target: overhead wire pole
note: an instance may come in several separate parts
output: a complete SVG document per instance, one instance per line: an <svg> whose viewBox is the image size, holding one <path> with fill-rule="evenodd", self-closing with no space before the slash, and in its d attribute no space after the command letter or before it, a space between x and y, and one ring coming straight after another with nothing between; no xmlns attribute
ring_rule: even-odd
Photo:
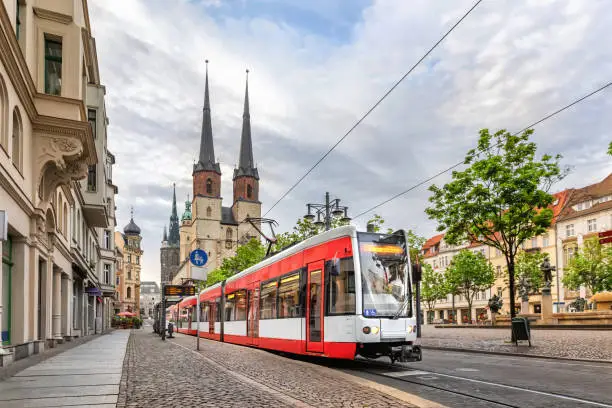
<svg viewBox="0 0 612 408"><path fill-rule="evenodd" d="M465 163L461 161L453 165L414 185L407 189L360 213L353 218L356 219L390 202L425 184ZM513 136L520 134L529 129L557 115L596 94L604 90L612 85L612 81L604 85L559 109L549 114L519 131L514 133ZM490 149L500 146L497 144L488 148ZM488 149L478 151L478 154L482 153Z"/></svg>
<svg viewBox="0 0 612 408"><path fill-rule="evenodd" d="M469 15L483 0L478 0L425 54L380 98L377 101L342 137L302 176L268 209L264 215L265 216L269 213L292 191L341 143L353 132L353 130L359 126L397 87L400 83L404 81L424 59L428 57L436 47Z"/></svg>

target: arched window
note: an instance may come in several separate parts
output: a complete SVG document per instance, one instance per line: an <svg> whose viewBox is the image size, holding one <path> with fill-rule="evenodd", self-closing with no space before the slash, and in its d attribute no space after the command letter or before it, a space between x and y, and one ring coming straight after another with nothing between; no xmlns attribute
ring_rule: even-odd
<svg viewBox="0 0 612 408"><path fill-rule="evenodd" d="M127 290L127 294L126 296L129 300L131 297L131 287L128 287Z"/></svg>
<svg viewBox="0 0 612 408"><path fill-rule="evenodd" d="M0 75L0 144L5 150L8 154L8 95L4 79Z"/></svg>
<svg viewBox="0 0 612 408"><path fill-rule="evenodd" d="M17 169L21 172L23 159L22 161L23 129L21 119L19 112L16 106L13 111L13 117L12 140L12 159L13 163Z"/></svg>
<svg viewBox="0 0 612 408"><path fill-rule="evenodd" d="M68 208L66 203L64 203L63 216L63 230L65 235L67 236L68 234Z"/></svg>
<svg viewBox="0 0 612 408"><path fill-rule="evenodd" d="M226 233L226 240L232 240L232 232L231 228L227 228Z"/></svg>
<svg viewBox="0 0 612 408"><path fill-rule="evenodd" d="M253 192L252 186L250 185L251 184L247 185L247 198L252 198Z"/></svg>
<svg viewBox="0 0 612 408"><path fill-rule="evenodd" d="M206 214L207 217L211 217L212 213L212 211L211 207L207 207Z"/></svg>
<svg viewBox="0 0 612 408"><path fill-rule="evenodd" d="M206 193L208 194L212 194L213 190L213 183L211 179L209 178L208 177L206 184Z"/></svg>
<svg viewBox="0 0 612 408"><path fill-rule="evenodd" d="M57 228L61 233L63 224L62 217L62 212L63 202L61 193L59 194L58 195L58 199L56 209L56 222Z"/></svg>

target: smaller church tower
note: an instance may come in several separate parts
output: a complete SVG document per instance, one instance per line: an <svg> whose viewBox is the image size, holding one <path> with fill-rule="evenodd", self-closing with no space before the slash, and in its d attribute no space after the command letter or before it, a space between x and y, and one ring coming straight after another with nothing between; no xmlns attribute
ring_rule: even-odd
<svg viewBox="0 0 612 408"><path fill-rule="evenodd" d="M238 240L244 242L250 238L259 236L250 224L241 222L248 217L257 218L261 217L261 203L259 200L259 174L254 162L253 154L251 130L248 83L248 75L249 71L247 69L246 74L246 81L242 128L238 167L234 170L233 181L233 204L232 211L235 219L238 223Z"/></svg>
<svg viewBox="0 0 612 408"><path fill-rule="evenodd" d="M174 184L173 189L173 194L172 209L170 219L170 233L169 237L165 225L164 227L162 243L160 250L161 276L161 283L167 283L171 282L179 266L180 261L179 252L180 239L176 201L176 187Z"/></svg>

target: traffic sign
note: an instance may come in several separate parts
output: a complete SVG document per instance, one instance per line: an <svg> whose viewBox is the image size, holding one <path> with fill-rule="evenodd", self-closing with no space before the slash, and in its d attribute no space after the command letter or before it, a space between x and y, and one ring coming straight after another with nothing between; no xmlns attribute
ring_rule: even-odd
<svg viewBox="0 0 612 408"><path fill-rule="evenodd" d="M204 250L200 249L194 249L190 254L190 260L193 265L198 267L203 266L207 263L208 257L208 256Z"/></svg>

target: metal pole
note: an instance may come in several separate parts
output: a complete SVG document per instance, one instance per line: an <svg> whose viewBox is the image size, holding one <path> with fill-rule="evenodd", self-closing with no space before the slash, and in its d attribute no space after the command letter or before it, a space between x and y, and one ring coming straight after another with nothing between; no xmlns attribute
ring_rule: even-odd
<svg viewBox="0 0 612 408"><path fill-rule="evenodd" d="M325 214L325 227L326 231L330 230L331 228L330 210L329 193L330 192L326 192Z"/></svg>
<svg viewBox="0 0 612 408"><path fill-rule="evenodd" d="M196 332L197 338L196 345L198 352L200 349L200 332L199 328L200 318L200 308L199 291L198 293L197 288L196 286L197 306L197 314L196 312L197 318L197 328Z"/></svg>
<svg viewBox="0 0 612 408"><path fill-rule="evenodd" d="M420 301L421 303L420 296L420 281L416 281L416 304L417 326L417 338L421 338L421 308Z"/></svg>
<svg viewBox="0 0 612 408"><path fill-rule="evenodd" d="M165 308L166 310L165 303L165 284L162 284L161 308L160 329L160 333L163 341L165 341L166 327L166 313Z"/></svg>

